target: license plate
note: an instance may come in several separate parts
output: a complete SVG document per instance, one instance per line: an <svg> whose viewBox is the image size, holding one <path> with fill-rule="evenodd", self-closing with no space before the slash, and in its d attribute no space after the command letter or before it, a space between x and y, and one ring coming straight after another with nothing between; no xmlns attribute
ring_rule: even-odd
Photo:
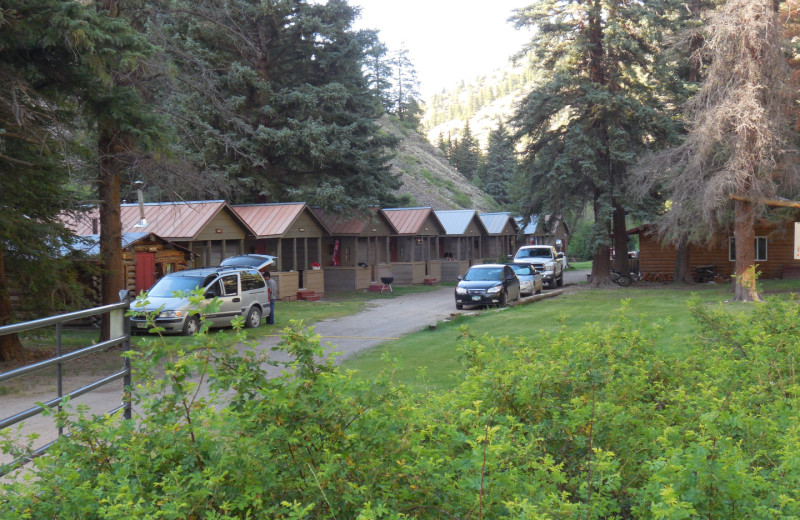
<svg viewBox="0 0 800 520"><path fill-rule="evenodd" d="M472 300L475 301L479 301L481 300L481 296L472 296Z"/></svg>
<svg viewBox="0 0 800 520"><path fill-rule="evenodd" d="M142 329L147 328L147 323L145 322L141 322L135 324L137 328Z"/></svg>

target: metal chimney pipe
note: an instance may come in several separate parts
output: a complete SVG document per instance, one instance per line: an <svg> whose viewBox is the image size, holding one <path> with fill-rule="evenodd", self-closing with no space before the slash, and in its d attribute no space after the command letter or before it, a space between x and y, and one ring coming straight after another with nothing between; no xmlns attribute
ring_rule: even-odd
<svg viewBox="0 0 800 520"><path fill-rule="evenodd" d="M133 227L139 228L143 228L147 226L147 221L145 217L144 204L144 198L143 193L141 189L137 189L138 202L140 215L140 221Z"/></svg>

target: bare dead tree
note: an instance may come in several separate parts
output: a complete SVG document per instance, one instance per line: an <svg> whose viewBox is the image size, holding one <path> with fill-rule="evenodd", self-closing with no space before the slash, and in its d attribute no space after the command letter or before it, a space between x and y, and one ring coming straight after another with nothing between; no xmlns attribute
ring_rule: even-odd
<svg viewBox="0 0 800 520"><path fill-rule="evenodd" d="M733 223L736 248L734 287L736 300L747 301L758 300L754 272L754 224L765 208L757 200L795 193L798 185L798 169L788 121L797 90L791 84L791 76L784 52L781 15L774 0L728 0L711 18L702 51L711 61L700 91L687 105L689 134L682 145L651 157L642 169L650 173L648 185L661 183L670 199L669 209L657 223L656 228L662 238L673 243L708 243L714 231L728 228ZM793 6L784 2L785 11L793 13Z"/></svg>

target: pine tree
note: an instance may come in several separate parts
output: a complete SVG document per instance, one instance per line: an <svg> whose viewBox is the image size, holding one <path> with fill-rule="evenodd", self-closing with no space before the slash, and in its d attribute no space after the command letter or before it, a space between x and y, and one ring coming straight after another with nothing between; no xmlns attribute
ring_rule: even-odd
<svg viewBox="0 0 800 520"><path fill-rule="evenodd" d="M517 174L518 165L514 149L514 144L505 126L501 121L496 128L489 133L484 172L481 176L483 190L494 198L501 206L508 207L511 202L509 192L510 184Z"/></svg>
<svg viewBox="0 0 800 520"><path fill-rule="evenodd" d="M408 55L408 49L403 45L399 50L395 51L391 61L393 70L392 111L401 121L405 121L412 117L411 109L415 106L418 106L416 100L419 96L419 81L417 78L416 70Z"/></svg>
<svg viewBox="0 0 800 520"><path fill-rule="evenodd" d="M797 85L793 83L786 59L791 43L783 39L779 4L773 0L728 0L713 16L709 25L705 48L711 63L699 93L689 104L689 133L683 145L655 157L661 168L656 178L664 179L664 187L671 200L670 208L657 225L669 239L703 243L715 231L733 224L736 252L735 299L744 301L759 300L754 275L754 222L765 207L760 201L777 196L795 196L800 190L800 172L792 156L796 153L796 134L789 121L797 99Z"/></svg>
<svg viewBox="0 0 800 520"><path fill-rule="evenodd" d="M517 12L514 18L518 26L533 27L535 35L530 44L542 80L520 105L513 119L516 141L523 145L523 167L528 183L528 195L523 209L532 214L564 214L592 204L595 215L592 284L608 284L610 235L613 228L618 250L627 250L625 222L629 169L641 153L670 138L676 131L664 108L659 90L670 75L658 68L654 58L660 50L661 29L670 22L671 7L669 0L651 0L647 2L630 2L619 0L597 0L590 2L575 0L542 0Z"/></svg>
<svg viewBox="0 0 800 520"><path fill-rule="evenodd" d="M135 93L127 86L117 90L114 72L133 62L147 44L124 21L112 19L94 5L56 0L6 0L0 12L5 23L0 24L0 166L0 204L4 209L0 218L0 228L8 231L0 245L0 321L7 322L10 318L7 279L11 271L17 279L24 279L23 270L38 269L37 279L51 281L55 270L47 268L70 236L57 217L73 203L69 163L72 139L78 132L79 114L87 117L90 122L109 121L140 109ZM12 336L3 336L0 340L0 359L18 356L22 352ZM138 128L131 118L125 120L126 129L133 131ZM25 289L31 292L36 289L33 282ZM114 267L104 262L105 271ZM47 290L51 294L55 282Z"/></svg>
<svg viewBox="0 0 800 520"><path fill-rule="evenodd" d="M461 139L454 143L450 161L453 166L469 180L474 180L477 176L480 158L480 150L477 142L471 133L468 120L461 134Z"/></svg>
<svg viewBox="0 0 800 520"><path fill-rule="evenodd" d="M389 170L389 152L397 139L380 132L375 121L384 112L364 70L380 52L372 31L357 32L350 29L358 11L343 0L331 0L323 4L301 0L233 0L223 3L213 0L165 0L166 10L152 10L148 24L152 40L161 44L177 74L172 84L166 85L156 94L158 104L176 121L181 147L176 151L204 170L207 175L226 182L230 200L237 202L301 200L327 207L333 202L363 207L393 200L391 192L399 183Z"/></svg>

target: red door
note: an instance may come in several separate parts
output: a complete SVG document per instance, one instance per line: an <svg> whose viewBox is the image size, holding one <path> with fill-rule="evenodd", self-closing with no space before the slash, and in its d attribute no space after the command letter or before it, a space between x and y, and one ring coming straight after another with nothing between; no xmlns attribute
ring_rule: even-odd
<svg viewBox="0 0 800 520"><path fill-rule="evenodd" d="M150 289L155 284L155 253L147 253L141 252L136 254L136 294Z"/></svg>

